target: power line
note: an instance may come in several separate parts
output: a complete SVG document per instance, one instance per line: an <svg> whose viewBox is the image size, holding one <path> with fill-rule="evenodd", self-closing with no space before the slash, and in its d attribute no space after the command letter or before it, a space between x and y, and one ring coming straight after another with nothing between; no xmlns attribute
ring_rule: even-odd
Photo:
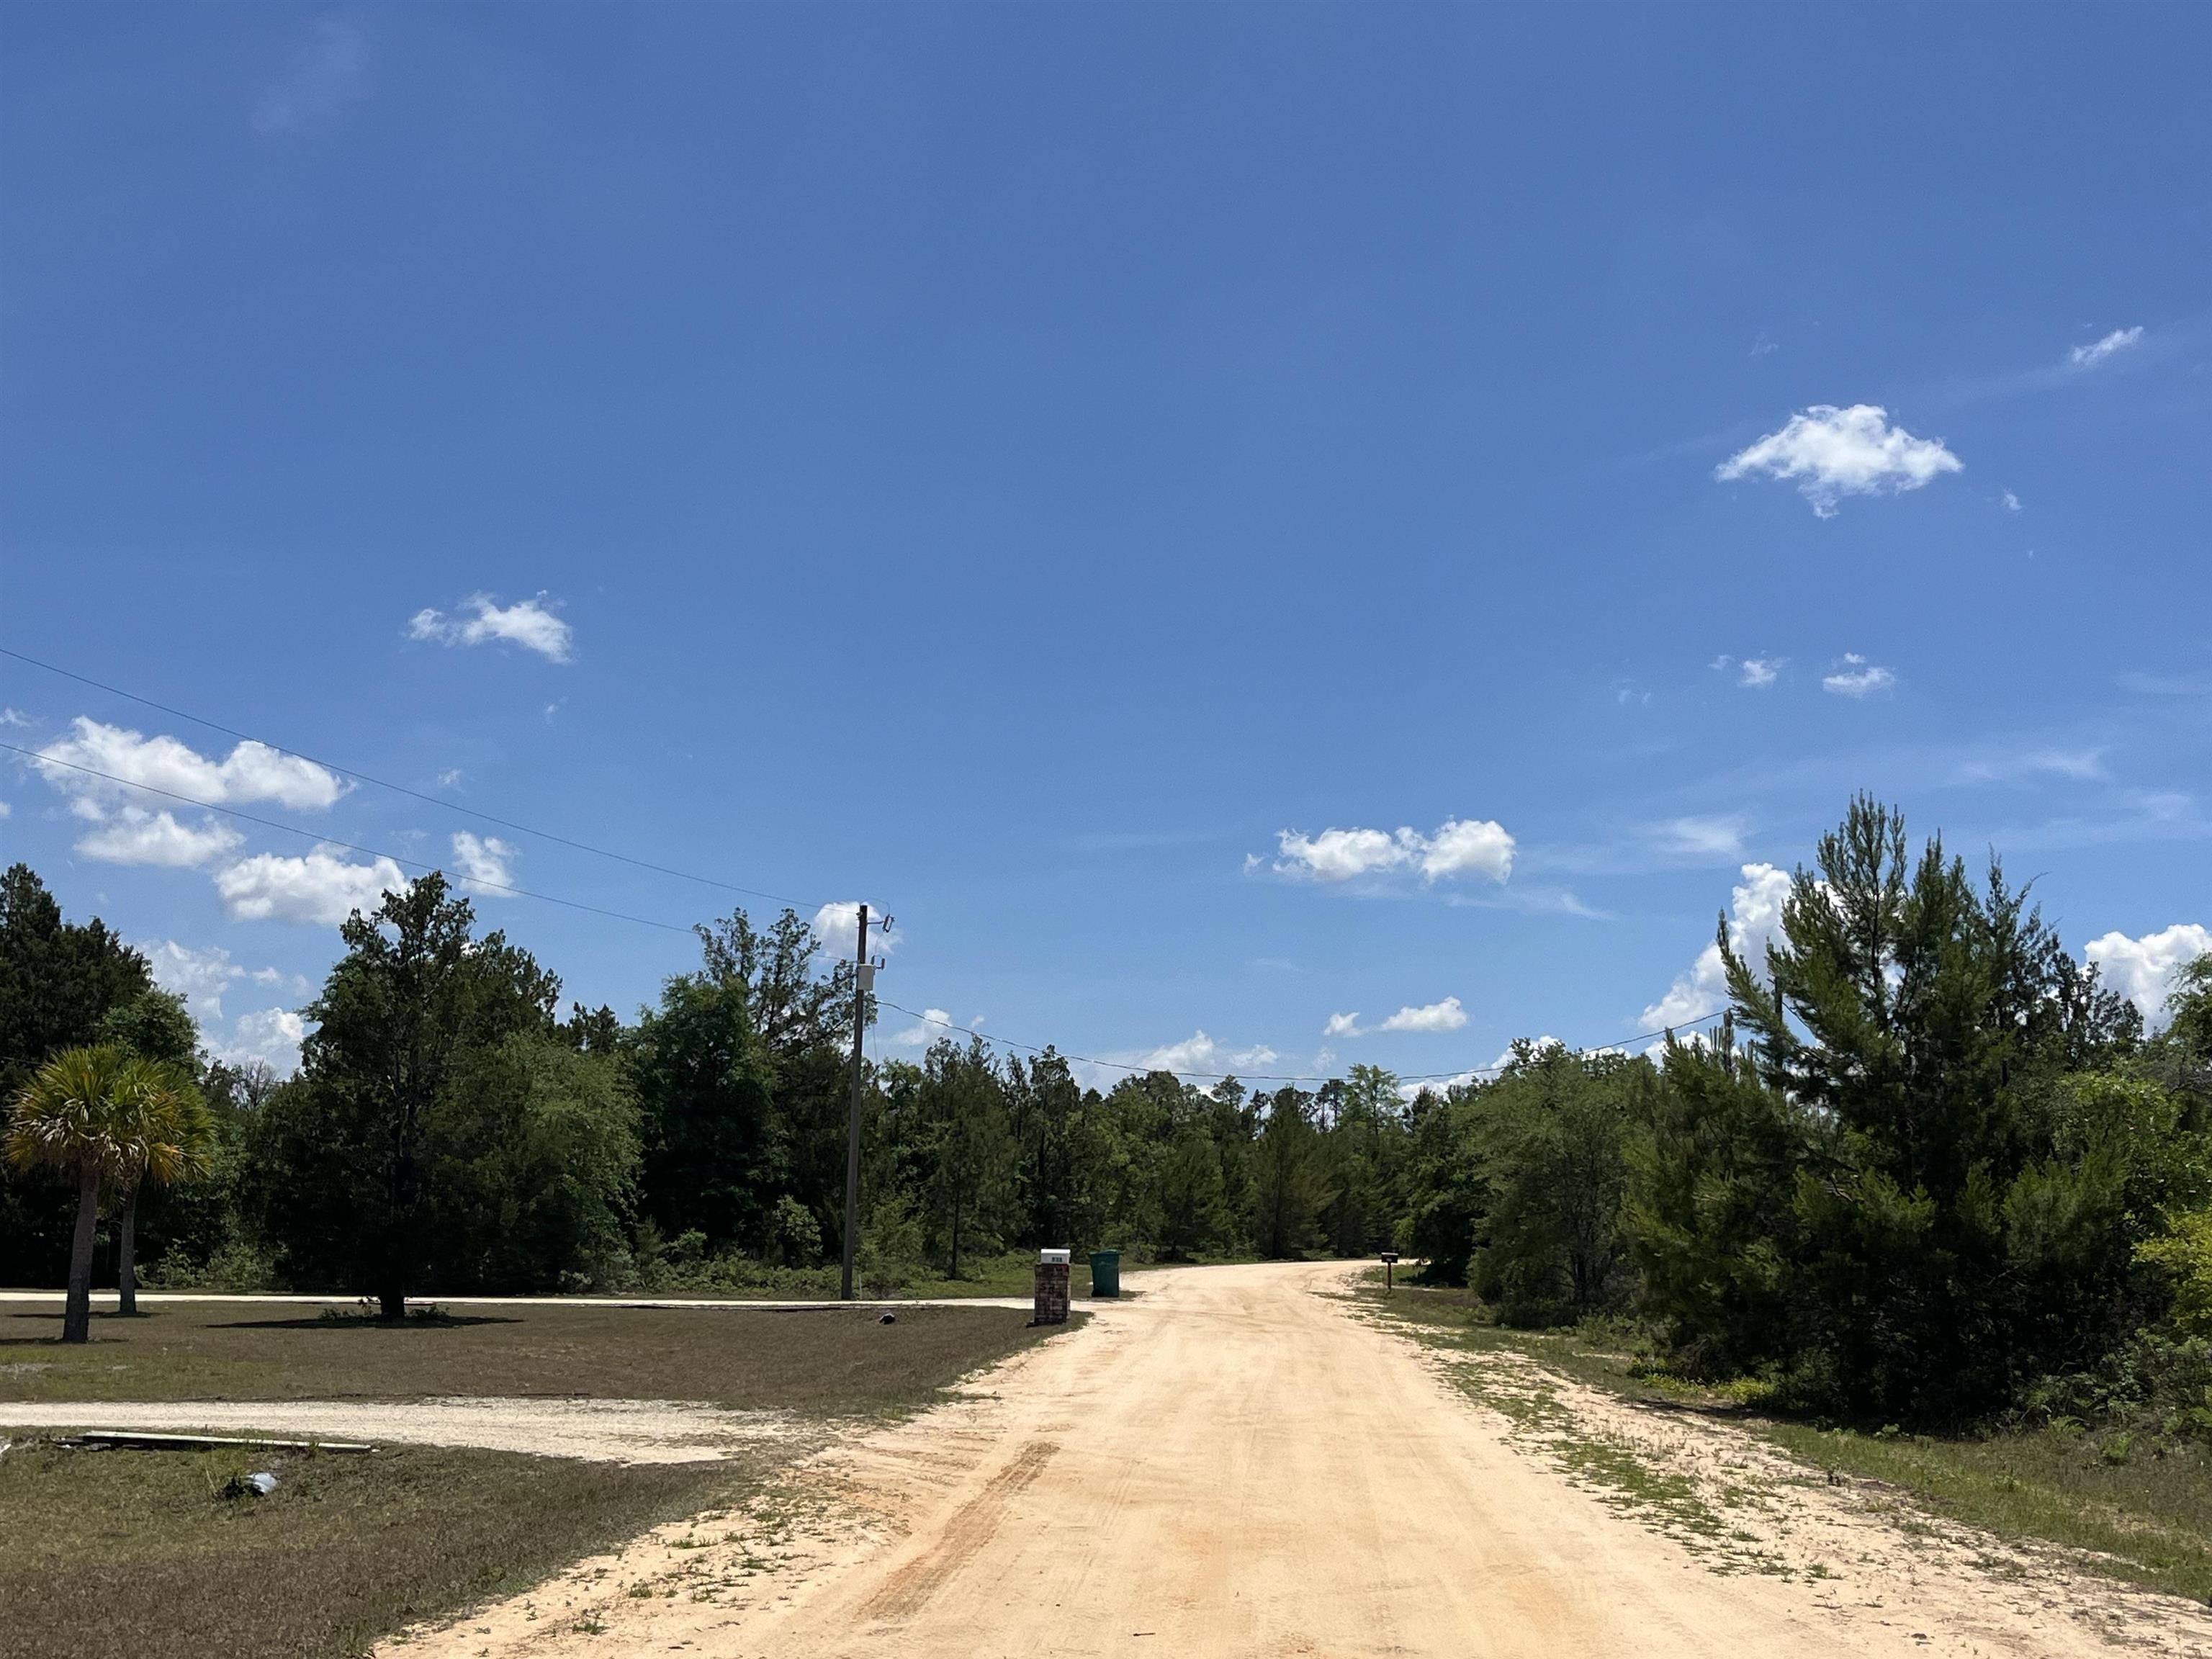
<svg viewBox="0 0 2212 1659"><path fill-rule="evenodd" d="M1258 1082L1319 1083L1334 1080L1325 1075L1205 1072L1094 1059L1051 1048L1066 1060L1141 1075L1164 1070L1177 1077ZM952 1033L1038 1055L1048 1049L956 1025L950 1021L886 1000L878 994L879 1005ZM1717 1011L1674 1026L1630 1037L1615 1043L1595 1045L1570 1051L1578 1055L1620 1049L1629 1044L1667 1036L1676 1031L1688 1031L1721 1017L1725 1011ZM1483 1076L1506 1070L1511 1061L1490 1066L1420 1074L1395 1073L1401 1082L1421 1082Z"/></svg>
<svg viewBox="0 0 2212 1659"><path fill-rule="evenodd" d="M303 836L313 842L426 872L443 867L337 839L313 830L221 805L0 741L0 749L15 753L42 767L60 767L128 788L162 797L199 810L214 812L270 829ZM674 933L691 934L692 927L664 922L585 902L467 875L465 884Z"/></svg>
<svg viewBox="0 0 2212 1659"><path fill-rule="evenodd" d="M754 889L629 855L505 818L270 742L266 739L112 685L0 645L1 655L244 742L250 742L350 779L390 791L485 823L641 869L802 909L820 908L810 902Z"/></svg>
<svg viewBox="0 0 2212 1659"><path fill-rule="evenodd" d="M490 824L659 874L801 908L821 908L805 901L744 886L639 858L510 820L295 750L0 645L0 655L230 737L308 763L325 770ZM343 841L306 829L203 800L0 741L0 748L43 766L57 766L185 805L419 871L439 870L440 866ZM464 879L476 886L669 932L692 933L695 929L471 876ZM1036 1055L1047 1048L972 1030L877 997L880 1005L946 1030ZM1276 1074L1176 1071L1174 1075L1218 1080L1233 1077L1255 1082L1317 1083L1333 1080L1319 1074ZM1571 1052L1583 1054L1656 1039L1677 1030L1691 1030L1720 1016L1718 1011L1680 1025ZM1402 1082L1426 1082L1486 1075L1506 1070L1505 1063L1463 1070L1398 1075ZM1166 1068L1063 1054L1062 1057L1079 1063L1139 1075Z"/></svg>

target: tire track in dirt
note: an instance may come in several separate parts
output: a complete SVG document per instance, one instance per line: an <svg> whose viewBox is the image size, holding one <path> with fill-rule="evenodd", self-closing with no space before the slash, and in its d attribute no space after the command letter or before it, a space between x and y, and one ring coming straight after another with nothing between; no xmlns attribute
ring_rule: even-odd
<svg viewBox="0 0 2212 1659"><path fill-rule="evenodd" d="M1034 1482L1060 1447L1053 1442L1030 1441L945 1524L937 1543L921 1557L899 1569L860 1609L860 1617L895 1621L909 1616L968 1559L988 1543L1000 1524L1011 1500Z"/></svg>

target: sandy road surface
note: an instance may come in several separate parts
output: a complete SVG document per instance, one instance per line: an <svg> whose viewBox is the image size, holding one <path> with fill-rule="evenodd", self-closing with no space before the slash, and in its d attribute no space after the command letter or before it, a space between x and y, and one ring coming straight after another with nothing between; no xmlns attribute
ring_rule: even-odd
<svg viewBox="0 0 2212 1659"><path fill-rule="evenodd" d="M2026 1595L1970 1578L1886 1582L1842 1599L1833 1585L1722 1574L1510 1444L1499 1420L1455 1390L1412 1346L1322 1294L1343 1268L1279 1266L1198 1270L1148 1279L1141 1303L1104 1313L1084 1330L1011 1360L949 1405L800 1466L793 1486L763 1510L661 1532L441 1633L417 1632L406 1654L641 1656L676 1652L759 1659L984 1659L989 1656L1607 1656L2083 1655L2116 1651L2097 1631ZM2154 1606L2126 1639L2136 1651L2197 1652L2204 1621L2175 1601Z"/></svg>

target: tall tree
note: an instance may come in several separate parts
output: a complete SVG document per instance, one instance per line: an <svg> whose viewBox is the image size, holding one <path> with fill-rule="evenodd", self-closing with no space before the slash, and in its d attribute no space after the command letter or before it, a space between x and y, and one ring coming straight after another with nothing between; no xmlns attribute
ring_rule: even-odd
<svg viewBox="0 0 2212 1659"><path fill-rule="evenodd" d="M376 1297L385 1318L398 1319L433 1258L424 1152L427 1129L471 1054L521 1035L551 1040L559 982L499 933L472 938L473 908L434 872L386 896L373 914L354 913L340 931L347 949L306 1015L316 1026L304 1047L301 1076L264 1106L252 1131L263 1227L297 1275L349 1284Z"/></svg>
<svg viewBox="0 0 2212 1659"><path fill-rule="evenodd" d="M1995 861L1978 886L1936 838L1911 859L1899 814L1863 798L1794 878L1765 971L1720 939L1735 1019L1752 1036L1746 1084L1727 1080L1735 1060L1676 1046L1667 1061L1670 1084L1691 1109L1662 1114L1635 1212L1644 1229L1649 1296L1680 1341L1717 1329L1735 1348L1758 1333L1759 1304L1779 1297L1790 1318L1766 1330L1759 1358L1783 1367L1839 1408L1903 1420L1961 1421L2011 1400L2033 1376L2085 1364L2105 1345L2131 1267L2131 1201L2148 1142L2123 1113L2067 1108L2064 1076L2110 1064L2134 1043L2140 1019L2069 953ZM1667 1203L1663 1186L1688 1179L1717 1200L1703 1212ZM1716 1136L1743 1135L1747 1152L1714 1156ZM1780 1205L1778 1158L1790 1161L1788 1203Z"/></svg>
<svg viewBox="0 0 2212 1659"><path fill-rule="evenodd" d="M1312 1097L1288 1085L1271 1097L1255 1145L1252 1161L1255 1243L1261 1255L1279 1259L1296 1256L1319 1240L1318 1213L1330 1198Z"/></svg>
<svg viewBox="0 0 2212 1659"><path fill-rule="evenodd" d="M171 1137L157 1079L147 1073L147 1066L112 1044L66 1049L49 1060L19 1092L12 1108L5 1145L6 1160L17 1170L52 1169L73 1177L76 1189L76 1213L69 1270L64 1341L81 1343L88 1340L91 1266L101 1183L110 1173L134 1167L160 1180L173 1179L182 1169L185 1154Z"/></svg>
<svg viewBox="0 0 2212 1659"><path fill-rule="evenodd" d="M58 902L30 867L19 862L0 874L0 1101L13 1102L46 1060L63 1049L94 1044L106 1013L148 988L151 981L146 961L97 918L86 924L66 923ZM46 1283L64 1275L73 1250L70 1195L45 1182L0 1179L0 1258L11 1270Z"/></svg>
<svg viewBox="0 0 2212 1659"><path fill-rule="evenodd" d="M643 1203L647 1215L670 1237L696 1231L712 1248L762 1249L766 1241L769 1217L790 1170L789 1146L775 1109L776 1064L753 1024L746 988L742 980L702 974L676 975L665 984L659 1006L642 1015L629 1049L630 1070L641 1111L644 1146Z"/></svg>
<svg viewBox="0 0 2212 1659"><path fill-rule="evenodd" d="M216 1139L214 1122L191 1073L177 1061L135 1056L128 1061L118 1087L128 1103L129 1121L113 1173L121 1197L118 1212L117 1261L119 1314L137 1316L137 1237L141 1191L149 1183L161 1187L205 1178L211 1168Z"/></svg>
<svg viewBox="0 0 2212 1659"><path fill-rule="evenodd" d="M1468 1127L1489 1200L1486 1243L1474 1258L1472 1284L1512 1324L1566 1322L1618 1305L1628 1291L1627 1245L1621 1224L1628 1137L1637 1101L1656 1079L1648 1062L1615 1054L1583 1054L1522 1042L1505 1073L1475 1095Z"/></svg>
<svg viewBox="0 0 2212 1659"><path fill-rule="evenodd" d="M142 1060L133 1083L152 1093L155 1111L165 1120L167 1131L184 1156L178 1179L201 1179L210 1170L216 1128L194 1078L198 1030L179 995L155 987L110 1010L101 1021L101 1037ZM137 1247L141 1190L149 1173L143 1160L132 1160L117 1169L115 1184L119 1191L116 1233L118 1311L125 1316L136 1316Z"/></svg>
<svg viewBox="0 0 2212 1659"><path fill-rule="evenodd" d="M964 1047L944 1039L928 1050L913 1098L914 1123L908 1143L921 1216L929 1237L941 1250L949 1279L960 1278L963 1255L997 1249L1003 1242L1002 1223L1011 1215L1016 1149L1006 1113L1004 1089L991 1056L978 1037Z"/></svg>

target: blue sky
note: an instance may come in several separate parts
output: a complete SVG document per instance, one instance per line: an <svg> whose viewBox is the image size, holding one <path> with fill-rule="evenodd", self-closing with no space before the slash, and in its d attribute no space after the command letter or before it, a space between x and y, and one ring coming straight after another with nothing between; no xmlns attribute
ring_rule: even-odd
<svg viewBox="0 0 2212 1659"><path fill-rule="evenodd" d="M429 797L816 907L863 897L898 916L884 994L991 1033L1099 1056L1293 1076L1372 1060L1416 1074L1487 1065L1515 1035L1609 1042L1712 1006L1698 963L1719 911L1770 926L1776 878L1866 788L1974 855L1994 844L2065 931L2148 1000L2172 961L2208 946L2212 718L2210 19L2202 9L481 7L15 7L0 59L0 644ZM5 851L161 956L222 1048L277 1054L337 943L325 917L379 873L342 842L678 926L737 898L246 750L220 732L0 658L6 742L309 830L299 836L3 756ZM488 891L478 908L562 974L574 996L630 1011L696 954L683 934Z"/></svg>

